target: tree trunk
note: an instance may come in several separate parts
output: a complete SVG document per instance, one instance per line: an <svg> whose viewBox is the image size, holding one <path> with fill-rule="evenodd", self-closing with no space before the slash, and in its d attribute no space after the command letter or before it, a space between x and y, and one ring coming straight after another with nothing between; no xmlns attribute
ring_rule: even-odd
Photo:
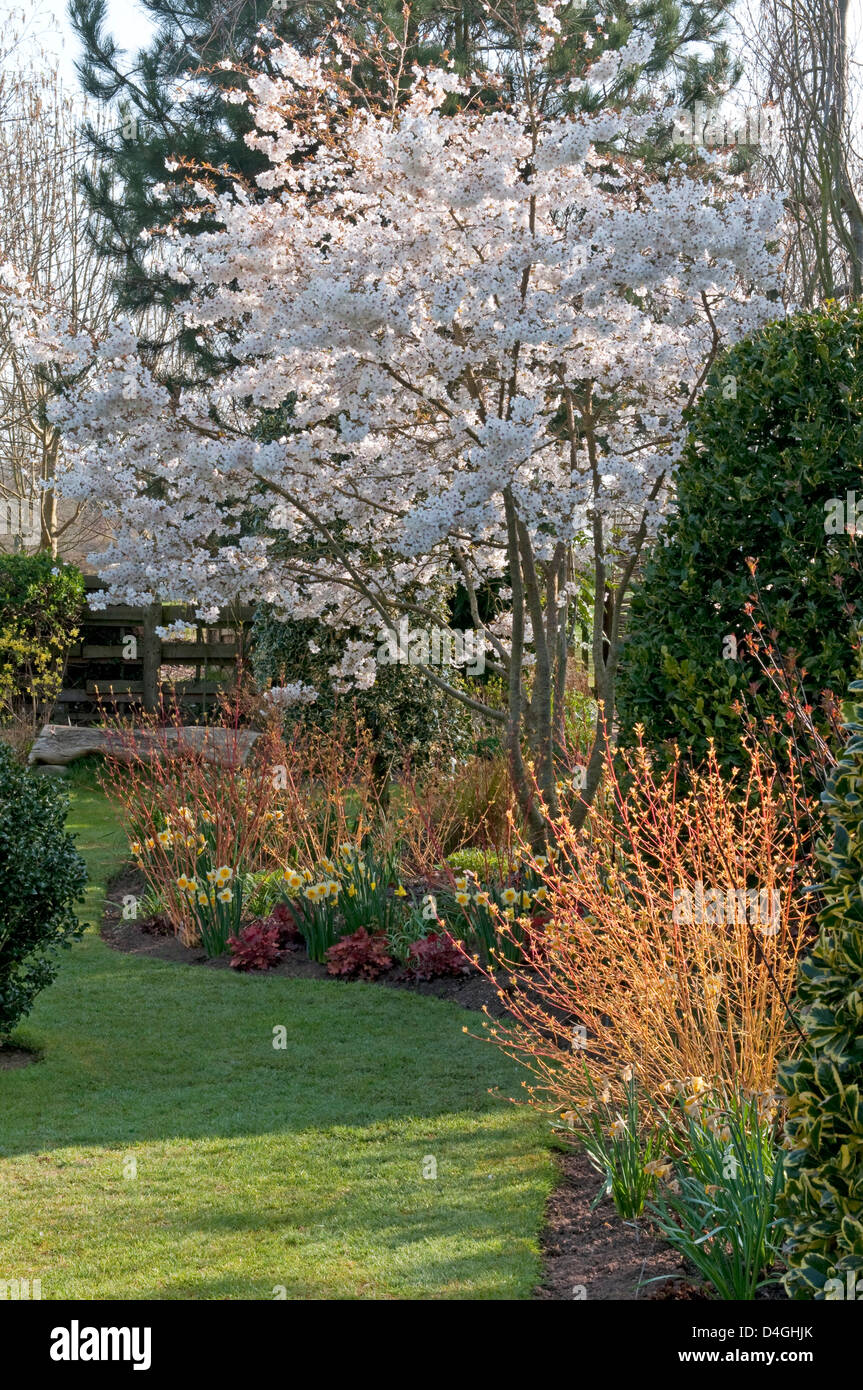
<svg viewBox="0 0 863 1390"><path fill-rule="evenodd" d="M144 611L144 618L141 658L142 662L142 687L144 708L151 713L159 708L160 687L161 643L155 630L161 621L161 603L153 603Z"/></svg>

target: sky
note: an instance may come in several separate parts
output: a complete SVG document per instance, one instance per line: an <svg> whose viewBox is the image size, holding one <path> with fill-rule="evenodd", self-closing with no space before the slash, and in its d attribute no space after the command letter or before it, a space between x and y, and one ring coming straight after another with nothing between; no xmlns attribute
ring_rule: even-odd
<svg viewBox="0 0 863 1390"><path fill-rule="evenodd" d="M72 89L78 88L74 64L79 55L79 44L67 16L68 0L36 0L26 6L28 31L33 37L33 46L37 45L45 50L46 58L60 73L64 83ZM153 27L145 11L133 0L108 0L108 29L120 45L133 51L145 45ZM0 30L5 31L9 23L23 8L21 0L0 0Z"/></svg>

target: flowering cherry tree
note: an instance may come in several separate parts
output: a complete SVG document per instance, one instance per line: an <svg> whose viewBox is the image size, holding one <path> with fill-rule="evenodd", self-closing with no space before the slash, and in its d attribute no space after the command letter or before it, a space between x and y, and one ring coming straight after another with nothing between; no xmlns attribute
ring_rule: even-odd
<svg viewBox="0 0 863 1390"><path fill-rule="evenodd" d="M74 463L62 486L73 497L99 498L116 539L98 561L112 602L148 603L158 593L196 603L202 618L238 596L268 600L282 613L365 630L369 641L352 641L337 674L347 682L373 682L377 641L406 615L414 624L440 622L440 586L460 581L508 694L508 710L489 713L505 725L513 783L537 836L544 823L531 772L551 813L557 810L571 606L586 578L594 594L593 659L598 700L612 710L624 598L633 570L671 500L682 418L722 345L754 329L773 312L777 203L748 193L713 154L694 167L669 162L653 173L639 153L674 115L639 90L630 105L601 99L647 60L650 42L636 33L618 53L605 52L585 71L548 83L558 20L554 4L541 7L532 32L515 19L520 63L516 94L488 101L493 74L464 78L447 69L417 71L398 104L352 104L348 70L277 44L237 100L250 101L257 130L249 139L270 158L258 199L241 189L210 200L223 229L193 237L171 227L169 272L194 289L184 313L197 332L229 345L235 366L218 380L193 390L169 390L152 375L129 325L119 325L96 347L89 371L56 411ZM509 597L506 622L482 623L478 594L493 579ZM602 718L586 771L586 801L598 784L605 750ZM430 667L428 679L478 709L481 699Z"/></svg>

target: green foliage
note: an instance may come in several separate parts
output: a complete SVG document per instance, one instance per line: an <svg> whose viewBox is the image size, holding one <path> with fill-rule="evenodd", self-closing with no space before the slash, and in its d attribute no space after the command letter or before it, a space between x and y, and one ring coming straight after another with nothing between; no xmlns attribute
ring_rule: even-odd
<svg viewBox="0 0 863 1390"><path fill-rule="evenodd" d="M569 1128L579 1139L592 1165L602 1176L604 1181L594 1202L594 1207L606 1196L611 1196L620 1217L625 1220L637 1219L643 1214L646 1201L656 1186L658 1173L662 1166L668 1135L666 1124L644 1126L637 1080L631 1073L626 1083L625 1115L616 1112L606 1099L598 1095L586 1065L584 1071L591 1100L579 1109L567 1112L564 1118Z"/></svg>
<svg viewBox="0 0 863 1390"><path fill-rule="evenodd" d="M434 915L427 916L421 906L411 906L402 919L395 918L391 921L387 934L388 947L390 955L401 964L406 964L410 957L410 948L416 942L438 932L438 923Z"/></svg>
<svg viewBox="0 0 863 1390"><path fill-rule="evenodd" d="M594 698L578 688L568 689L565 696L564 725L566 747L572 752L576 751L583 752L590 749L594 737L597 713L597 704Z"/></svg>
<svg viewBox="0 0 863 1390"><path fill-rule="evenodd" d="M265 870L239 875L242 885L244 911L248 912L249 916L257 918L267 918L277 904L285 899L285 884L284 875L281 870Z"/></svg>
<svg viewBox="0 0 863 1390"><path fill-rule="evenodd" d="M470 739L470 718L467 710L435 687L417 666L379 664L374 685L367 690L356 690L341 695L335 690L330 668L341 662L347 641L363 636L357 631L337 631L318 620L277 620L268 604L257 608L252 631L253 646L252 663L254 676L259 685L302 682L319 692L316 702L286 711L287 728L331 728L338 710L354 709L371 736L377 760L383 770L406 754L417 765L442 748L457 750L468 747Z"/></svg>
<svg viewBox="0 0 863 1390"><path fill-rule="evenodd" d="M733 707L743 697L756 715L783 717L782 699L768 681L751 691L760 674L742 644L752 625L744 610L756 586L746 560L756 558L758 589L775 649L807 670L806 686L813 705L823 690L845 690L852 673L853 657L849 633L863 590L855 537L825 532L829 501L859 487L863 431L863 305L841 308L832 303L826 310L775 322L730 350L714 368L690 422L690 434L677 476L677 504L633 594L618 686L618 711L625 741L639 722L645 726L645 741L657 745L672 738L702 759L712 737L725 766L739 760L741 723ZM723 656L725 637L737 638L738 660Z"/></svg>
<svg viewBox="0 0 863 1390"><path fill-rule="evenodd" d="M169 917L171 906L164 894L155 887L148 886L143 893L138 897L136 917L142 921L146 921L152 918Z"/></svg>
<svg viewBox="0 0 863 1390"><path fill-rule="evenodd" d="M16 765L7 746L0 744L0 1038L6 1036L31 1009L37 994L54 980L57 970L57 952L82 933L72 906L81 897L86 881L85 865L64 825L68 800L52 781Z"/></svg>
<svg viewBox="0 0 863 1390"><path fill-rule="evenodd" d="M34 709L42 702L53 702L61 687L68 646L75 640L84 597L83 577L76 567L57 560L47 552L29 553L0 554L0 718L10 713L25 701Z"/></svg>
<svg viewBox="0 0 863 1390"><path fill-rule="evenodd" d="M504 882L514 871L514 865L511 861L512 856L503 851L473 847L467 847L455 851L447 857L446 863L455 870L468 871L479 879L485 881L491 878Z"/></svg>
<svg viewBox="0 0 863 1390"><path fill-rule="evenodd" d="M397 854L386 854L376 851L369 842L362 850L343 845L341 853L342 864L339 876L341 886L339 900L346 933L353 933L362 927L387 931L404 913L403 901L407 891L399 884L399 862Z"/></svg>
<svg viewBox="0 0 863 1390"><path fill-rule="evenodd" d="M202 945L207 956L212 958L224 955L228 950L229 939L238 936L243 915L243 880L241 876L232 882L220 879L212 869L207 875L207 881L200 884L190 896L193 913Z"/></svg>
<svg viewBox="0 0 863 1390"><path fill-rule="evenodd" d="M777 1201L783 1175L782 1155L776 1151L771 1125L755 1098L738 1093L726 1104L688 1113L685 1147L672 1184L660 1186L649 1210L664 1239L691 1263L725 1301L753 1300L759 1288L773 1281L765 1276L778 1257Z"/></svg>
<svg viewBox="0 0 863 1390"><path fill-rule="evenodd" d="M501 963L514 964L520 961L524 934L520 919L533 917L542 910L542 903L547 891L530 872L523 875L520 887L492 878L483 885L468 868L456 881L454 892L438 893L432 900L437 914L453 937L462 942L471 954L480 958L484 964ZM505 937L501 938L500 925L502 918L510 924Z"/></svg>
<svg viewBox="0 0 863 1390"><path fill-rule="evenodd" d="M829 1296L828 1280L863 1276L863 833L863 679L850 683L851 700L843 709L850 738L823 797L833 830L832 845L822 841L817 852L826 874L818 938L801 964L798 988L799 1018L806 1040L798 1056L780 1068L780 1085L789 1097L787 1132L791 1147L786 1162L786 1183L782 1196L782 1213L786 1232L787 1288L793 1297L822 1299Z"/></svg>

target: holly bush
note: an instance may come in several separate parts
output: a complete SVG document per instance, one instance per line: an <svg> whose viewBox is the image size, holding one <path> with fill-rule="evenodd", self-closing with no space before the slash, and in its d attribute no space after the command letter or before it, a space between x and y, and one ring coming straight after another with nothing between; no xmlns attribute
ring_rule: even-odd
<svg viewBox="0 0 863 1390"><path fill-rule="evenodd" d="M0 743L0 1038L5 1037L30 1010L37 994L54 980L58 966L57 953L83 932L72 906L81 897L87 878L84 862L65 828L67 797L53 782L15 763L9 748Z"/></svg>
<svg viewBox="0 0 863 1390"><path fill-rule="evenodd" d="M788 1097L786 1178L780 1204L785 1234L786 1286L791 1296L812 1299L840 1296L863 1275L863 833L863 680L857 679L849 687L853 699L843 710L850 739L822 798L832 825L832 843L821 842L817 854L826 873L818 938L802 961L798 986L799 1021L806 1040L798 1056L779 1068L779 1085Z"/></svg>
<svg viewBox="0 0 863 1390"><path fill-rule="evenodd" d="M816 710L823 691L844 691L854 673L850 632L859 612L863 589L856 538L841 525L856 518L847 511L846 494L860 487L860 515L863 528L863 306L830 306L774 323L729 350L714 368L693 412L676 482L677 502L633 592L618 687L618 712L625 743L638 722L645 726L645 741L656 746L673 739L702 759L712 738L725 765L739 761L741 722L734 704L743 697L754 716L783 718L782 700L770 681L764 679L743 644L753 621L745 611L756 584L747 559L755 559L761 618L777 652L806 670L806 691Z"/></svg>

